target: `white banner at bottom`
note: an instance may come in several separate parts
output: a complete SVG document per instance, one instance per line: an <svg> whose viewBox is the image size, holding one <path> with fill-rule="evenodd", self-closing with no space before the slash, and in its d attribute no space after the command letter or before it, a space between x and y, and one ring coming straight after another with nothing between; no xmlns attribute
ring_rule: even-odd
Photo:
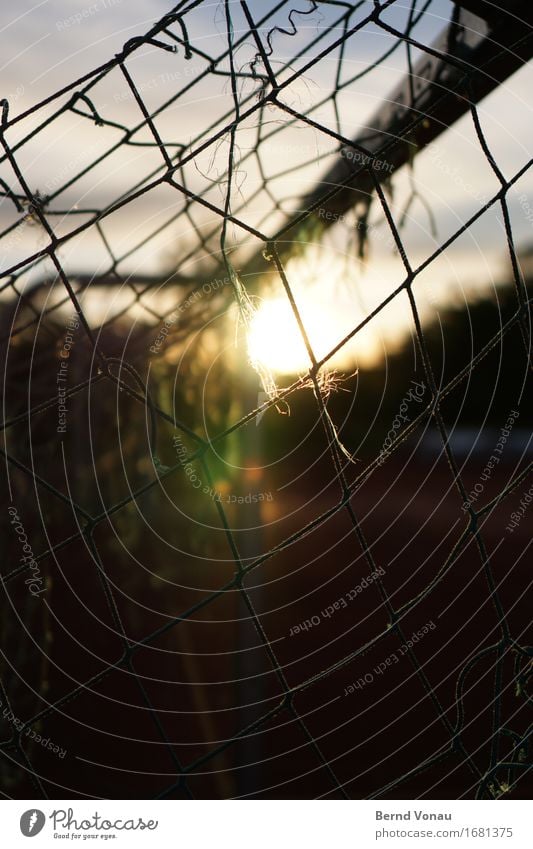
<svg viewBox="0 0 533 849"><path fill-rule="evenodd" d="M424 849L458 846L498 849L530 849L533 845L529 801L301 801L157 801L143 800L17 801L5 800L0 809L2 845L9 848L32 845L36 849L68 843L115 846L119 849L142 847L198 849L289 849L295 847L306 849L365 849L369 847Z"/></svg>

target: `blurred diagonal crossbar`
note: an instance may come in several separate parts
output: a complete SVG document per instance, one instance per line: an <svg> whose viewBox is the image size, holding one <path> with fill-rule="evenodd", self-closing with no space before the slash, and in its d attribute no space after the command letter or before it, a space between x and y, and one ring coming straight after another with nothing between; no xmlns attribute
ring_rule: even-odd
<svg viewBox="0 0 533 849"><path fill-rule="evenodd" d="M436 139L481 100L506 80L533 55L533 5L527 0L515 0L503 8L482 1L456 3L456 15L433 45L427 46L381 22L381 26L399 39L424 53L408 74L383 102L370 121L366 130L350 142L276 100L280 108L339 140L341 148L337 162L321 179L318 186L301 199L300 213L282 227L272 239L281 239L286 247L279 250L290 251L290 239L298 239L300 226L315 211L320 208L320 226L326 229L361 201L367 205L378 183L390 178L390 174L412 161L416 154ZM259 254L245 267L245 273L252 275L262 262ZM389 168L371 168L374 160L385 160ZM353 150L359 154L356 165ZM359 164L363 156L367 164Z"/></svg>

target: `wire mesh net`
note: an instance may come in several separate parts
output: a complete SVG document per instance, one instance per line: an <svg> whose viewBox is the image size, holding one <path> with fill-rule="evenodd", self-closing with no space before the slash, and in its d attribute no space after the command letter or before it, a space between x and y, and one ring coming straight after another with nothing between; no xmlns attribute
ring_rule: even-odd
<svg viewBox="0 0 533 849"><path fill-rule="evenodd" d="M532 161L519 139L502 145L480 100L500 93L531 55L531 13L522 2L504 12L482 3L387 2L221 3L216 9L198 1L180 3L105 63L16 115L9 99L2 100L2 344L5 355L2 435L9 501L3 585L2 775L5 795L180 798L246 796L352 797L463 796L490 798L525 793L531 764L528 624L527 520L532 466L527 417L531 347L529 266L515 245L514 223L528 218L526 187ZM495 285L493 269L483 271L493 297L475 326L449 301L484 260L483 227L508 259L512 286ZM454 190L452 204L438 221L435 185ZM305 305L310 291L320 294L318 318ZM289 380L279 365L293 357L298 361ZM368 383L371 374L384 375L379 391Z"/></svg>

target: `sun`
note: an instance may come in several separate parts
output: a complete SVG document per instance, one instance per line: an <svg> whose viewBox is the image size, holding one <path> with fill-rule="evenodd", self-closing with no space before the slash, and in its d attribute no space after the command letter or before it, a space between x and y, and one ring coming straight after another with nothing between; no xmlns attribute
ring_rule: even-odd
<svg viewBox="0 0 533 849"><path fill-rule="evenodd" d="M328 358L325 364L328 368L350 371L356 366L375 362L379 355L380 343L372 328L368 328L346 344L341 344L339 350L329 359L330 353L336 349L363 316L354 294L354 287L346 277L345 270L338 257L316 253L313 257L290 259L287 267L293 296L310 346L317 361ZM247 341L249 361L258 371L262 369L277 375L306 374L312 366L312 361L288 295L279 287L255 302L253 312L247 324Z"/></svg>
<svg viewBox="0 0 533 849"><path fill-rule="evenodd" d="M299 327L287 297L277 297L263 301L255 313L248 328L248 354L251 362L279 374L291 374L305 372L311 367L312 363Z"/></svg>

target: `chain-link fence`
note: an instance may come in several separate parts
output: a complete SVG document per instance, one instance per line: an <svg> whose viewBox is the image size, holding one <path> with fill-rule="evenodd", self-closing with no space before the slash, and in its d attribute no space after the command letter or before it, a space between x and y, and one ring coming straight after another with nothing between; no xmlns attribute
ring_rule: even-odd
<svg viewBox="0 0 533 849"><path fill-rule="evenodd" d="M8 99L2 101L2 342L5 355L3 427L8 502L3 584L2 774L5 795L183 797L273 796L388 797L524 795L531 765L528 618L527 529L532 465L527 427L531 363L530 274L514 243L514 217L527 222L529 155L499 157L500 138L486 130L481 101L503 92L531 54L531 11L527 4L396 2L222 3L212 8L199 1L180 3L107 62L17 115ZM513 285L492 287L493 300L475 327L442 300L440 332L430 318L443 260L466 285L456 246L482 238L485 221L496 227ZM297 334L307 365L287 382L251 340L267 289L289 306L289 324L266 324L267 347L290 360L285 334ZM335 366L384 316L411 333L412 349L389 345L379 364ZM349 325L332 339L306 319L305 287L315 271L314 283ZM331 278L376 267L380 281L351 314ZM449 128L458 125L465 161L483 162L479 182L445 160ZM462 208L442 224L436 220L437 188L451 185ZM79 11L57 27L81 26L87 16ZM364 382L385 368L384 388Z"/></svg>

